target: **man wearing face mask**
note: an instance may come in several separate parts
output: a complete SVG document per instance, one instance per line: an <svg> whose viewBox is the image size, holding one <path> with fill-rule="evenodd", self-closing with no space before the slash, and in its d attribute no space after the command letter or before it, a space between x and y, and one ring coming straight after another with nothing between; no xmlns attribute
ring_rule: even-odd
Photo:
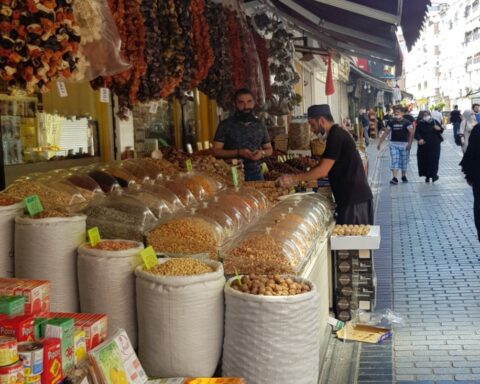
<svg viewBox="0 0 480 384"><path fill-rule="evenodd" d="M233 116L222 121L218 126L213 143L213 153L216 158L241 158L243 161L246 181L252 181L263 180L263 176L260 169L260 161L266 157L271 156L272 152L272 147L267 129L255 116L253 112L255 105L254 98L251 92L247 88L237 90L234 96L236 110Z"/></svg>
<svg viewBox="0 0 480 384"><path fill-rule="evenodd" d="M284 175L278 181L282 186L291 187L303 181L314 181L328 176L336 204L337 224L368 224L373 225L373 197L362 162L354 141L350 133L335 123L327 104L315 105L308 108L308 121L314 133L327 137L325 151L319 164L309 172L296 175Z"/></svg>
<svg viewBox="0 0 480 384"><path fill-rule="evenodd" d="M409 153L412 143L414 135L414 129L412 123L407 120L403 117L402 108L399 106L394 106L394 118L387 123L387 128L382 135L378 144L377 149L380 150L382 143L390 133L390 148L392 179L389 184L398 185L398 170L401 170L402 174L402 182L407 183L408 181L406 176L409 157Z"/></svg>

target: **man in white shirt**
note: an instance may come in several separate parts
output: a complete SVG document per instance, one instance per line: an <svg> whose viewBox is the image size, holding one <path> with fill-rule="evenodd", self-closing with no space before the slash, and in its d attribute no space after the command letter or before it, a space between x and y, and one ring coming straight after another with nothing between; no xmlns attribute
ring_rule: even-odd
<svg viewBox="0 0 480 384"><path fill-rule="evenodd" d="M435 110L431 111L431 117L435 120L442 126L443 126L443 118L442 114L437 107Z"/></svg>

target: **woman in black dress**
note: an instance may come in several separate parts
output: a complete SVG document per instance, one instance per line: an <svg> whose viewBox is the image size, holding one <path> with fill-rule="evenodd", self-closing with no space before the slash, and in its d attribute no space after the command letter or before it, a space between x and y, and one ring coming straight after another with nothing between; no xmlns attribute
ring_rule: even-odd
<svg viewBox="0 0 480 384"><path fill-rule="evenodd" d="M419 176L424 177L426 182L430 182L430 178L434 182L439 179L438 174L439 162L441 147L443 128L440 122L437 121L432 118L429 111L421 111L418 116L415 134L415 138L418 142L417 157Z"/></svg>

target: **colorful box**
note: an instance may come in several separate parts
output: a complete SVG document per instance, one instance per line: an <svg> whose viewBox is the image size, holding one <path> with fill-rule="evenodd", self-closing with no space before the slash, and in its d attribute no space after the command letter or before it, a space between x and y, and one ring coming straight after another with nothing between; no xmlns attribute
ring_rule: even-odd
<svg viewBox="0 0 480 384"><path fill-rule="evenodd" d="M75 358L75 362L77 366L87 359L86 339L85 335L85 331L79 329L75 329L74 334L74 338Z"/></svg>
<svg viewBox="0 0 480 384"><path fill-rule="evenodd" d="M62 355L62 369L65 375L68 374L70 369L74 368L75 362L74 339L74 320L70 318L52 318L42 324L42 334L47 338L57 338L61 339Z"/></svg>
<svg viewBox="0 0 480 384"><path fill-rule="evenodd" d="M0 278L0 296L25 296L25 309L24 311L25 315L36 314L49 311L50 305L50 283L45 280L32 280L9 278Z"/></svg>
<svg viewBox="0 0 480 384"><path fill-rule="evenodd" d="M44 336L42 332L42 325L48 321L50 319L48 318L43 317L39 317L34 319L34 334L35 340L38 340L43 339Z"/></svg>
<svg viewBox="0 0 480 384"><path fill-rule="evenodd" d="M25 307L25 296L0 296L0 314L4 314L10 316L19 316L24 315Z"/></svg>
<svg viewBox="0 0 480 384"><path fill-rule="evenodd" d="M75 329L79 329L85 331L85 336L87 351L92 349L107 339L108 332L107 315L101 314L75 313L49 313L48 317L66 318L70 318L74 319Z"/></svg>
<svg viewBox="0 0 480 384"><path fill-rule="evenodd" d="M25 315L21 316L17 316L12 318L5 319L0 321L0 335L4 336L8 336L15 337L18 342L29 341L34 341L34 320L33 316Z"/></svg>
<svg viewBox="0 0 480 384"><path fill-rule="evenodd" d="M49 338L42 340L44 357L43 362L43 371L41 379L42 384L57 384L61 382L63 378L62 361L62 351L61 340L57 338Z"/></svg>

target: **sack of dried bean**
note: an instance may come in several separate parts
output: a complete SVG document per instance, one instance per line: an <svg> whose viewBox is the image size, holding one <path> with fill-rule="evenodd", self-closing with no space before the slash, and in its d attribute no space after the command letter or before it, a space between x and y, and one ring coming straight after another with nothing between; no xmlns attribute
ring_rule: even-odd
<svg viewBox="0 0 480 384"><path fill-rule="evenodd" d="M52 217L37 219L26 217L15 217L15 276L19 278L49 280L53 286L50 299L52 312L79 312L78 300L77 267L77 248L85 241L86 227L86 215L67 217Z"/></svg>
<svg viewBox="0 0 480 384"><path fill-rule="evenodd" d="M0 195L0 277L14 277L14 218L22 214L24 207L23 202L21 202L17 199Z"/></svg>
<svg viewBox="0 0 480 384"><path fill-rule="evenodd" d="M111 336L120 328L125 329L134 348L137 348L137 331L135 285L134 268L142 262L139 253L144 248L142 243L123 240L103 240L94 247L87 243L81 245L78 250L78 278L80 298L80 307L82 312L93 313L104 313L108 315L109 329L109 335Z"/></svg>
<svg viewBox="0 0 480 384"><path fill-rule="evenodd" d="M145 270L142 265L135 270L136 276L139 356L143 366L149 376L168 377L210 377L215 373L222 351L224 306L223 289L225 281L222 264L214 261L204 261L203 263L213 268L213 272L185 276L173 276L169 273L186 273L203 272L203 268L198 269L198 261L193 264L185 259L176 259L175 265L168 271L161 269L150 272ZM169 259L160 260L160 263L168 263ZM156 272L167 274L160 275Z"/></svg>
<svg viewBox="0 0 480 384"><path fill-rule="evenodd" d="M223 353L222 374L228 377L244 377L248 383L265 384L314 384L318 383L320 350L320 300L314 284L298 277L291 277L290 280L310 285L310 291L301 288L302 293L286 296L272 296L253 294L236 290L231 285L237 278L229 279L225 287L225 333ZM274 292L278 291L276 286Z"/></svg>

